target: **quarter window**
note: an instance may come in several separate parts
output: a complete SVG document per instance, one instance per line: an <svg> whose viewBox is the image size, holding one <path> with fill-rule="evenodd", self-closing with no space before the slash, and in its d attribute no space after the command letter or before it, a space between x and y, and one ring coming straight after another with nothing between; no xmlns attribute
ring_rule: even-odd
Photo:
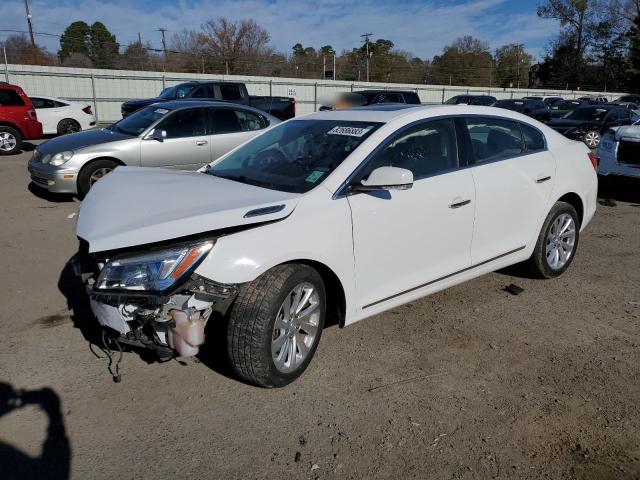
<svg viewBox="0 0 640 480"><path fill-rule="evenodd" d="M189 109L176 112L170 116L157 127L167 132L167 138L179 138L199 136L205 134L204 118L202 109Z"/></svg>
<svg viewBox="0 0 640 480"><path fill-rule="evenodd" d="M467 118L465 121L471 140L472 147L476 164L508 158L522 154L524 151L524 145L519 125L515 122L505 120L489 118Z"/></svg>
<svg viewBox="0 0 640 480"><path fill-rule="evenodd" d="M266 119L254 113L243 110L234 110L235 113L241 126L243 131L253 131L263 129L266 125Z"/></svg>
<svg viewBox="0 0 640 480"><path fill-rule="evenodd" d="M526 124L522 123L521 125L522 132L524 139L526 151L531 153L534 152L545 150L545 140L543 134L538 130Z"/></svg>
<svg viewBox="0 0 640 480"><path fill-rule="evenodd" d="M374 169L384 166L392 166L411 170L415 180L454 169L458 167L458 162L454 121L447 119L427 122L409 128L401 133L372 158L365 169L364 176L368 176Z"/></svg>

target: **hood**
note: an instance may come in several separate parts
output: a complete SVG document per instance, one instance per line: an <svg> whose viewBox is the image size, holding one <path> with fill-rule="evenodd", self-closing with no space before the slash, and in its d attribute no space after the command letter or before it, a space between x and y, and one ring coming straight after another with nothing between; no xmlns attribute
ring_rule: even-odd
<svg viewBox="0 0 640 480"><path fill-rule="evenodd" d="M254 186L201 173L155 168L129 167L119 167L95 184L81 205L76 224L76 235L89 243L89 251L94 252L117 249L169 240L214 230L276 220L287 217L296 206L300 194L276 191ZM283 207L275 212L245 217L247 213L263 207Z"/></svg>
<svg viewBox="0 0 640 480"><path fill-rule="evenodd" d="M615 136L616 140L628 139L633 141L640 142L640 125L628 125L626 126L614 127L611 129L615 131Z"/></svg>
<svg viewBox="0 0 640 480"><path fill-rule="evenodd" d="M128 109L134 108L136 109L159 102L165 102L168 100L157 97L156 98L138 99L134 99L123 102L122 107Z"/></svg>
<svg viewBox="0 0 640 480"><path fill-rule="evenodd" d="M89 146L93 146L117 141L131 139L133 137L120 133L105 129L99 129L95 130L89 130L72 134L65 135L48 140L37 147L38 151L44 154L54 154L69 150L76 151Z"/></svg>

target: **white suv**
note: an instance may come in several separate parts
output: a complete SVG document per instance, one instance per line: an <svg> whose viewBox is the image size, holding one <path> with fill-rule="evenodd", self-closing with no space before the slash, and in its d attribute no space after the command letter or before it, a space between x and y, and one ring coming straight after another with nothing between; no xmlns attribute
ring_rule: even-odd
<svg viewBox="0 0 640 480"><path fill-rule="evenodd" d="M574 258L581 231L595 214L597 182L594 158L582 143L571 141L527 116L486 107L385 105L367 108L321 112L286 122L242 145L198 173L171 170L121 167L94 185L81 207L76 227L82 248L74 264L87 285L96 319L107 329L110 345L130 344L154 349L162 357L195 355L203 342L206 322L226 322L228 353L239 377L265 387L282 386L297 378L311 361L327 318L344 326L507 265L523 262L538 277L553 278L566 270Z"/></svg>

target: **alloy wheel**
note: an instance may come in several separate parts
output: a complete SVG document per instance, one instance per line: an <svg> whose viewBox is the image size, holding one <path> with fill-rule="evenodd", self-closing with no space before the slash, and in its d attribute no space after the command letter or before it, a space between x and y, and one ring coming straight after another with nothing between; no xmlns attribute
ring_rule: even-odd
<svg viewBox="0 0 640 480"><path fill-rule="evenodd" d="M17 139L13 134L6 132L0 132L0 150L7 152L9 152L15 149L17 144Z"/></svg>
<svg viewBox="0 0 640 480"><path fill-rule="evenodd" d="M576 225L572 216L564 212L556 218L551 225L546 240L546 249L545 251L547 263L552 270L559 270L566 265L574 251L576 238Z"/></svg>
<svg viewBox="0 0 640 480"><path fill-rule="evenodd" d="M91 187L93 184L106 175L112 171L112 169L110 168L100 168L93 172L89 179L89 183Z"/></svg>
<svg viewBox="0 0 640 480"><path fill-rule="evenodd" d="M62 120L59 126L60 134L62 135L79 132L81 129L80 125L74 120L69 119L67 120Z"/></svg>
<svg viewBox="0 0 640 480"><path fill-rule="evenodd" d="M271 344L271 351L274 364L279 371L286 373L293 371L305 361L313 347L318 335L318 328L320 320L320 297L314 285L305 281L297 285L288 293L278 311L274 325Z"/></svg>
<svg viewBox="0 0 640 480"><path fill-rule="evenodd" d="M584 140L587 146L592 149L597 148L600 142L600 135L598 132L594 131L590 131L585 134Z"/></svg>

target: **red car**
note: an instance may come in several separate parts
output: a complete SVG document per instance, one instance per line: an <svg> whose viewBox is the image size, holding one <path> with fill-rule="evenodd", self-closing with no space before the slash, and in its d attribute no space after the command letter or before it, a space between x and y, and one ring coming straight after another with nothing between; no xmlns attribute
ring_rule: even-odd
<svg viewBox="0 0 640 480"><path fill-rule="evenodd" d="M38 122L35 110L31 101L20 87L3 82L0 82L0 155L5 155L17 153L22 149L22 141L25 140L37 139L42 137L42 125Z"/></svg>

